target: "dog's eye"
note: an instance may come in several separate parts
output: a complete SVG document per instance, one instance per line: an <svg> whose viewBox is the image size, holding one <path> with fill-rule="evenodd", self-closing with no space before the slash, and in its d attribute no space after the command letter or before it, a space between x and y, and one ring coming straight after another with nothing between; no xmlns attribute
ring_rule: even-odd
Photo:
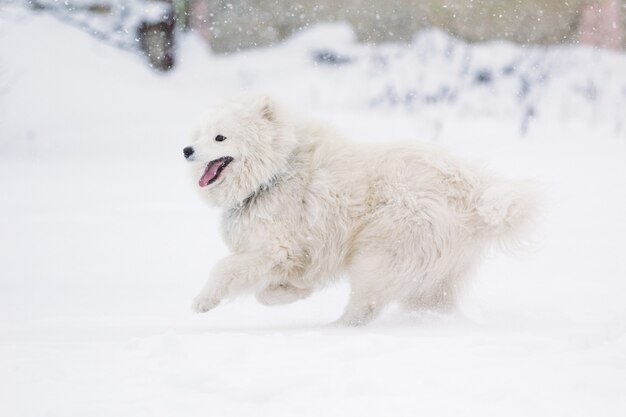
<svg viewBox="0 0 626 417"><path fill-rule="evenodd" d="M220 142L224 141L225 139L226 141L226 137L222 135L218 135L215 137L215 141Z"/></svg>

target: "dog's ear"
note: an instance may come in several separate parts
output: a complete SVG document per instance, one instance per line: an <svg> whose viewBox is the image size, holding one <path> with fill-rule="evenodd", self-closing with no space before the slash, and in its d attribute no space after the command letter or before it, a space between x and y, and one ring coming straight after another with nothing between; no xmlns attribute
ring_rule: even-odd
<svg viewBox="0 0 626 417"><path fill-rule="evenodd" d="M263 95L261 99L261 116L265 119L269 121L275 121L275 107L272 98L268 95Z"/></svg>

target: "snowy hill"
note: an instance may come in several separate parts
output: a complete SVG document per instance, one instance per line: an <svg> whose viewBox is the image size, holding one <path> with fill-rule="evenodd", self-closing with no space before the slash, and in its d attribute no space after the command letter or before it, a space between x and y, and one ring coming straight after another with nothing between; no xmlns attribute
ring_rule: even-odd
<svg viewBox="0 0 626 417"><path fill-rule="evenodd" d="M620 259L626 243L626 151L626 56L576 47L522 48L507 44L467 45L437 32L422 32L411 46L356 44L347 26L319 26L278 46L229 56L212 55L193 36L181 39L180 65L170 76L151 72L139 57L102 44L74 28L15 7L0 9L0 349L0 401L4 414L24 416L228 416L465 415L488 416L623 416L626 412L626 303L626 264ZM213 263L226 252L218 233L219 213L198 201L181 155L192 123L215 98L249 89L268 90L312 115L331 122L357 141L385 141L395 138L435 141L461 156L479 161L510 178L534 178L543 184L546 196L544 215L530 253L514 256L494 252L481 269L456 316L417 315L391 309L370 327L354 330L326 326L341 313L347 294L341 285L292 306L267 308L246 297L200 317L189 313L189 304Z"/></svg>
<svg viewBox="0 0 626 417"><path fill-rule="evenodd" d="M179 68L170 76L154 74L144 68L142 58L110 47L46 16L31 17L18 9L9 7L3 14L4 33L0 33L2 79L6 85L2 100L11 104L2 111L8 112L9 123L0 125L0 149L32 147L44 149L62 146L57 137L53 142L41 138L41 127L60 124L70 114L81 115L62 136L66 146L100 146L107 151L111 142L109 121L88 116L98 114L114 116L117 137L125 137L132 125L144 127L148 120L171 119L172 134L183 133L189 122L206 107L206 103L225 94L252 89L269 91L324 117L336 109L400 116L414 125L414 131L405 136L428 140L443 140L456 137L461 124L474 131L476 122L497 122L505 135L542 135L548 130L594 131L604 136L626 136L626 60L625 55L579 47L522 47L504 43L469 45L435 30L420 32L410 46L392 44L373 46L358 44L347 24L321 25L292 38L280 47L254 50L232 56L210 55L202 42L191 35L180 38ZM125 146L139 146L142 134L137 134ZM76 123L86 123L97 128L86 131L77 128ZM32 117L44 123L33 127ZM37 68L42 62L52 62L44 68ZM98 123L104 123L106 128L100 129ZM90 112L83 108L87 101Z"/></svg>

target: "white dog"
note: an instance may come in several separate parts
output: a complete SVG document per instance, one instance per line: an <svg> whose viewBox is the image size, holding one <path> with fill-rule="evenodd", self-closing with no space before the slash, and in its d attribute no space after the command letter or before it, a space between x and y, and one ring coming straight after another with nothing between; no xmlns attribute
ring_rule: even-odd
<svg viewBox="0 0 626 417"><path fill-rule="evenodd" d="M348 325L363 325L373 319L388 303L395 302L412 309L450 307L454 305L463 283L491 242L508 242L531 218L533 206L532 192L523 185L499 181L437 149L417 144L389 144L367 147L353 145L325 125L296 117L265 95L248 95L225 103L208 114L197 127L192 145L184 149L184 156L190 161L201 192L212 204L223 208L223 236L232 253L214 266L208 282L193 302L195 312L208 312L226 298L253 290L260 302L269 305L289 303L303 298L347 273L351 288L350 300L339 322Z"/></svg>

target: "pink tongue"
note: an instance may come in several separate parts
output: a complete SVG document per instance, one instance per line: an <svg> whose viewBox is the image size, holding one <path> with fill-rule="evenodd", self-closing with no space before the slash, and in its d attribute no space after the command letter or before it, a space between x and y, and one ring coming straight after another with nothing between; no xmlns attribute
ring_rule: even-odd
<svg viewBox="0 0 626 417"><path fill-rule="evenodd" d="M204 173L200 179L199 182L200 187L204 187L208 185L211 180L217 175L217 171L221 164L221 161L213 161L208 163Z"/></svg>

